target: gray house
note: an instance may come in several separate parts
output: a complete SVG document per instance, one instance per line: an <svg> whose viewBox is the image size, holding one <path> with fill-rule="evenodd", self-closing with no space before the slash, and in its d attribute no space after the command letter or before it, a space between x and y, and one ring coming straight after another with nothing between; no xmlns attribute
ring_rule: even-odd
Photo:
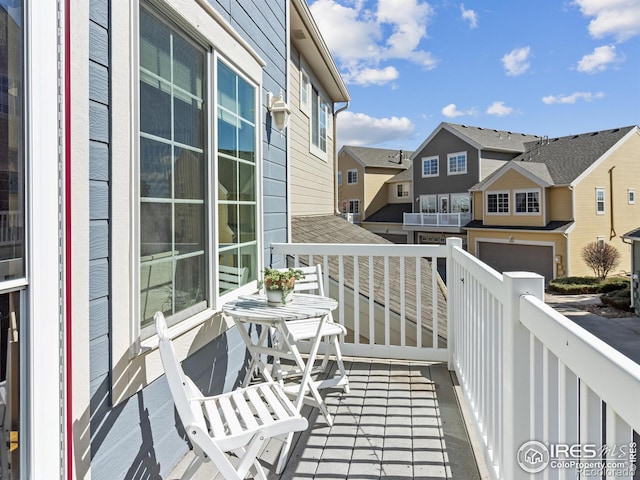
<svg viewBox="0 0 640 480"><path fill-rule="evenodd" d="M538 136L442 122L414 152L409 159L413 162L413 213L405 215L403 228L412 233L414 243L445 243L447 236L453 235L465 237L463 228L471 219L472 206L469 188L483 179L510 160L526 150L524 143L539 140Z"/></svg>
<svg viewBox="0 0 640 480"><path fill-rule="evenodd" d="M270 263L269 247L272 242L287 242L291 234L291 149L302 166L310 153L333 166L334 105L350 98L316 27L305 0L53 0L45 3L15 0L0 8L2 72L0 126L0 230L0 313L2 336L0 390L1 449L0 478L91 478L96 479L165 478L188 449L163 375L152 318L154 310L164 311L182 366L206 395L231 390L244 376L246 348L237 331L220 313L221 305L243 293L255 291L261 270ZM305 116L288 123L289 105L305 103ZM333 208L336 187L330 171L326 204ZM306 77L292 67L303 64Z"/></svg>

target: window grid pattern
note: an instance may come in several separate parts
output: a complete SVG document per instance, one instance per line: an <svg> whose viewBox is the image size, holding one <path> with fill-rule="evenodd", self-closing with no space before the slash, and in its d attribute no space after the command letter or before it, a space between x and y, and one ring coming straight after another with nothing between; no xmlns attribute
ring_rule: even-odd
<svg viewBox="0 0 640 480"><path fill-rule="evenodd" d="M438 160L437 156L432 158L422 158L422 176L425 177L434 176L438 176L439 172L438 164Z"/></svg>
<svg viewBox="0 0 640 480"><path fill-rule="evenodd" d="M596 191L596 210L597 214L604 214L605 212L605 190L602 188L597 188Z"/></svg>
<svg viewBox="0 0 640 480"><path fill-rule="evenodd" d="M460 153L456 154L452 154L448 156L448 174L461 174L466 173L467 169L467 160L466 153Z"/></svg>
<svg viewBox="0 0 640 480"><path fill-rule="evenodd" d="M528 192L515 192L516 213L540 213L540 193L537 191L532 191Z"/></svg>
<svg viewBox="0 0 640 480"><path fill-rule="evenodd" d="M352 169L354 170L348 170L347 173L347 184L351 185L359 183L358 182L358 173L357 169Z"/></svg>
<svg viewBox="0 0 640 480"><path fill-rule="evenodd" d="M509 193L488 193L487 196L487 213L509 213Z"/></svg>

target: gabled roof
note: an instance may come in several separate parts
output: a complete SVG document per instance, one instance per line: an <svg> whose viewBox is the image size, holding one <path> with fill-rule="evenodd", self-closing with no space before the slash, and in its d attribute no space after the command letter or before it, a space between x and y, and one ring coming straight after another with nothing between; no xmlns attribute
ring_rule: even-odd
<svg viewBox="0 0 640 480"><path fill-rule="evenodd" d="M613 129L586 133L550 139L545 139L529 144L526 152L513 159L512 162L519 162L523 164L545 164L555 185L571 185L577 180L621 140L633 130L639 130L635 125Z"/></svg>
<svg viewBox="0 0 640 480"><path fill-rule="evenodd" d="M365 167L389 168L406 170L411 164L409 157L414 152L408 152L402 151L403 161L399 164L399 155L400 151L391 149L385 149L354 146L348 146L346 145L341 148L340 153L346 152L357 161Z"/></svg>
<svg viewBox="0 0 640 480"><path fill-rule="evenodd" d="M640 242L640 227L638 228L623 235L622 234L622 238L628 239L633 241L637 241Z"/></svg>
<svg viewBox="0 0 640 480"><path fill-rule="evenodd" d="M412 182L413 178L413 169L411 164L407 169L397 174L393 177L389 179L386 183Z"/></svg>
<svg viewBox="0 0 640 480"><path fill-rule="evenodd" d="M527 144L528 150L510 161L487 177L481 182L473 186L471 190L483 190L510 169L515 169L536 178L533 180L542 185L575 185L594 168L611 153L612 149L627 136L633 132L640 134L640 130L636 125L612 129L549 139L544 138Z"/></svg>
<svg viewBox="0 0 640 480"><path fill-rule="evenodd" d="M445 130L460 138L478 149L483 150L518 153L526 151L526 143L531 142L538 141L541 137L534 135L498 130L494 129L442 122L414 152L416 154L422 151L426 146L441 130Z"/></svg>

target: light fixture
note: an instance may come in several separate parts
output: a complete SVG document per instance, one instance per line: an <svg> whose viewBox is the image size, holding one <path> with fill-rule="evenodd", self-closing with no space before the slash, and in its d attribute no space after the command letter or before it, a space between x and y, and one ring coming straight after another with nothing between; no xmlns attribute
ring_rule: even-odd
<svg viewBox="0 0 640 480"><path fill-rule="evenodd" d="M290 112L289 107L284 100L282 91L280 91L280 96L274 96L270 91L268 94L268 108L271 113L274 125L281 135L281 137L287 125Z"/></svg>

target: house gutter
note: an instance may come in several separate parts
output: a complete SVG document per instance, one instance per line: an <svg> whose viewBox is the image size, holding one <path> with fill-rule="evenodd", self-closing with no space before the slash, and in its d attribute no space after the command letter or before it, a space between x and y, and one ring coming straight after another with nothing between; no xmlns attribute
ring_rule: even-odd
<svg viewBox="0 0 640 480"><path fill-rule="evenodd" d="M334 112L333 119L333 125L334 139L333 143L334 171L333 188L334 186L334 215L340 215L338 192L337 178L338 166L338 159L337 136L337 117L339 113L346 110L349 106L350 102L348 100L345 105L339 109Z"/></svg>

